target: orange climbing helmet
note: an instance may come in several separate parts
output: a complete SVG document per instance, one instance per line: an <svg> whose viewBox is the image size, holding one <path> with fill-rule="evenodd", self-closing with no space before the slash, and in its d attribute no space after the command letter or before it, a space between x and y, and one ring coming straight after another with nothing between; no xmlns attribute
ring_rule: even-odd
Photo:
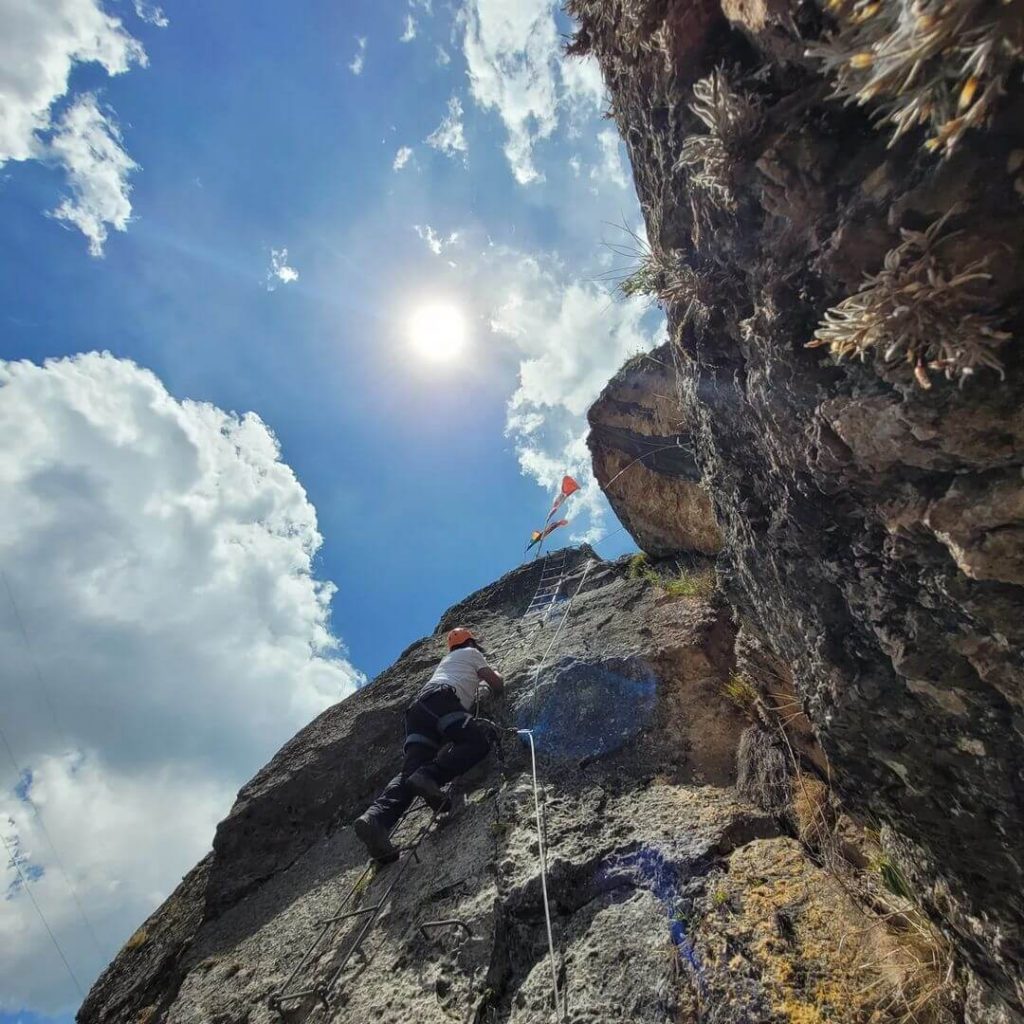
<svg viewBox="0 0 1024 1024"><path fill-rule="evenodd" d="M467 627L456 627L449 632L447 636L447 641L449 652L469 640L475 640L474 634Z"/></svg>

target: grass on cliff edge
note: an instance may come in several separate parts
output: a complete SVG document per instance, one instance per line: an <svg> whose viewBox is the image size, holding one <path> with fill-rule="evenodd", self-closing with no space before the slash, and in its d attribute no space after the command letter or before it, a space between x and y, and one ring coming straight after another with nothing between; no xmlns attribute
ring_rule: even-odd
<svg viewBox="0 0 1024 1024"><path fill-rule="evenodd" d="M716 588L716 577L713 569L680 569L676 576L665 580L652 565L647 555L639 552L630 559L628 569L628 578L635 580L642 580L649 584L660 587L667 596L674 598L690 597L707 598L713 594Z"/></svg>

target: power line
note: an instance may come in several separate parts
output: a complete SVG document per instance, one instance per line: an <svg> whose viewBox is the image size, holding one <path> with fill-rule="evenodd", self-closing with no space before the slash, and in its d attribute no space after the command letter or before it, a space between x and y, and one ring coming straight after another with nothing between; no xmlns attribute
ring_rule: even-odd
<svg viewBox="0 0 1024 1024"><path fill-rule="evenodd" d="M30 637L19 609L7 576L3 569L0 569L0 577L3 581L14 615L15 620L21 633L42 696L59 737L66 747L71 748L68 737L58 716L51 694L40 669Z"/></svg>
<svg viewBox="0 0 1024 1024"><path fill-rule="evenodd" d="M105 959L105 954L93 927L80 900L76 889L57 850L37 804L32 799L27 791L20 799L32 808L40 829L50 848L56 864L101 961ZM6 735L0 727L0 740L18 776L22 778L26 774L17 761Z"/></svg>
<svg viewBox="0 0 1024 1024"><path fill-rule="evenodd" d="M54 860L83 922L102 965L106 958L106 954L80 899L75 887L46 825L39 807L32 799L27 790L21 799L32 808L41 831L53 855ZM19 626L40 687L47 696L47 700L54 718L54 723L66 747L70 746L52 707L35 654L8 580L4 571L0 568L0 576L3 580L15 618ZM18 777L22 778L27 774L18 761L11 745L1 725L0 727L0 740Z"/></svg>
<svg viewBox="0 0 1024 1024"><path fill-rule="evenodd" d="M78 992L80 997L84 1000L86 994L73 971L67 958L32 891L27 878L23 871L15 853L12 849L5 836L0 831L0 838L21 881L23 890L29 898L64 966Z"/></svg>

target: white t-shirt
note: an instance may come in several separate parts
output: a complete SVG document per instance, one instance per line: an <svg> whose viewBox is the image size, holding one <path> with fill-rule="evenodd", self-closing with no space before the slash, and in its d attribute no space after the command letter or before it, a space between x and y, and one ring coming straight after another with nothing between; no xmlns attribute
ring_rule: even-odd
<svg viewBox="0 0 1024 1024"><path fill-rule="evenodd" d="M452 651L441 660L430 679L420 692L420 697L442 686L450 686L454 689L464 709L471 710L474 704L479 683L478 670L487 667L487 661L480 651L472 647L464 647Z"/></svg>

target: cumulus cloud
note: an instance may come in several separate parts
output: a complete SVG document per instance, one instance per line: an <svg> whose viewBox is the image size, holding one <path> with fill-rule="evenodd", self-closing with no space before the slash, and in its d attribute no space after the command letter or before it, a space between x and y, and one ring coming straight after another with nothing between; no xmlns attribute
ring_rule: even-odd
<svg viewBox="0 0 1024 1024"><path fill-rule="evenodd" d="M23 776L0 763L0 832L15 845L38 900L84 985L210 844L214 823L227 812L236 789L296 729L361 682L331 633L329 608L334 586L313 576L313 561L321 544L314 510L267 426L253 413L237 416L207 404L173 399L155 375L127 361L96 353L37 364L0 361L0 553L0 675L5 679L3 720ZM2 875L7 897L0 920L0 1011L27 1007L54 1014L73 1006L76 996L9 864ZM38 807L102 948L95 950L32 807Z"/></svg>
<svg viewBox="0 0 1024 1024"><path fill-rule="evenodd" d="M108 227L124 231L131 211L127 176L137 166L122 148L119 133L111 116L100 111L93 96L85 94L73 99L67 111L55 122L55 107L68 95L71 73L78 64L96 63L112 76L148 63L142 44L124 29L121 20L107 13L97 0L50 0L46 3L24 3L17 0L0 0L0 98L0 163L36 159L59 164L67 174L72 196L60 204L55 215L84 231L93 255L100 255ZM141 5L151 23L162 27L167 20L150 4Z"/></svg>
<svg viewBox="0 0 1024 1024"><path fill-rule="evenodd" d="M271 264L266 276L266 286L268 291L274 291L279 284L289 284L298 280L299 274L297 270L288 264L288 248L271 249Z"/></svg>
<svg viewBox="0 0 1024 1024"><path fill-rule="evenodd" d="M396 153L392 166L393 170L398 171L405 167L412 156L413 152L412 148L407 146L402 146Z"/></svg>
<svg viewBox="0 0 1024 1024"><path fill-rule="evenodd" d="M109 226L119 231L126 231L131 215L129 176L138 166L124 150L119 129L109 114L100 109L94 96L88 93L80 97L60 118L49 144L50 151L65 168L71 192L52 213L55 218L77 227L88 240L90 254L102 257Z"/></svg>
<svg viewBox="0 0 1024 1024"><path fill-rule="evenodd" d="M400 42L405 43L411 42L416 38L417 32L417 28L415 20L411 14L406 14L405 19L403 32L399 39Z"/></svg>
<svg viewBox="0 0 1024 1024"><path fill-rule="evenodd" d="M356 37L357 48L352 60L348 66L351 73L356 76L361 75L365 64L365 56L367 45L367 41L366 37Z"/></svg>
<svg viewBox="0 0 1024 1024"><path fill-rule="evenodd" d="M70 74L76 63L97 62L111 75L127 72L133 64L146 65L146 55L140 43L125 30L120 20L105 13L96 0L52 0L46 4L22 3L17 0L0 0L0 19L5 29L0 35L0 127L0 162L40 157L42 150L40 135L49 130L51 109L55 102L67 94Z"/></svg>
<svg viewBox="0 0 1024 1024"><path fill-rule="evenodd" d="M461 101L457 96L452 96L448 103L447 113L437 128L425 140L427 144L448 156L454 158L461 154L464 161L468 148L465 137L462 119L464 113Z"/></svg>
<svg viewBox="0 0 1024 1024"><path fill-rule="evenodd" d="M470 0L463 11L464 31L463 44L474 101L484 110L496 109L507 131L505 152L516 181L525 185L545 180L533 161L536 142L550 137L559 124L560 110L566 110L570 118L582 109L597 108L604 94L599 71L592 58L577 62L563 58L555 16L557 0Z"/></svg>

